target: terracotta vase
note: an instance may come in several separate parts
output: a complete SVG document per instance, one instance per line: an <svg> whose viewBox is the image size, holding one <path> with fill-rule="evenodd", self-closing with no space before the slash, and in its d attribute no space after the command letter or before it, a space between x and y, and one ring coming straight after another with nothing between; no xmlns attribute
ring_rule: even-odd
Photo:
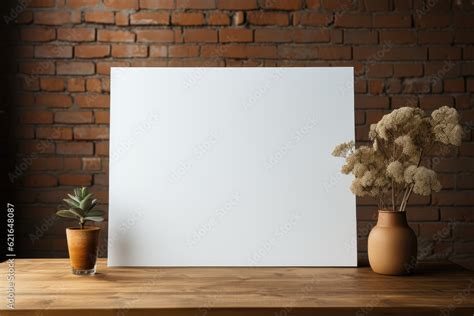
<svg viewBox="0 0 474 316"><path fill-rule="evenodd" d="M77 228L67 228L66 231L69 255L73 274L80 275L88 275L95 274L96 270L96 263L98 248L100 231L100 227L87 227L83 229Z"/></svg>
<svg viewBox="0 0 474 316"><path fill-rule="evenodd" d="M368 238L368 256L370 265L373 271L380 274L389 275L401 275L410 274L416 266L417 258L417 239L414 232L407 223L406 212L385 211L381 210L378 214L378 220L376 225L371 231Z"/></svg>

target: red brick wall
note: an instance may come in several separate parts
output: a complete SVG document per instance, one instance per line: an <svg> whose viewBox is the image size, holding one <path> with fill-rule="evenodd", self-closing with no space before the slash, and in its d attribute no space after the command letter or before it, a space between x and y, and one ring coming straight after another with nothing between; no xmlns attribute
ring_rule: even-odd
<svg viewBox="0 0 474 316"><path fill-rule="evenodd" d="M7 10L9 31L4 33L2 43L13 56L3 58L3 65L9 72L8 104L11 135L10 173L21 168L12 184L15 194L10 196L17 205L17 214L21 221L21 253L25 256L64 256L66 252L64 228L68 224L52 216L63 195L75 186L91 186L103 202L107 201L108 142L110 66L355 66L356 135L359 141L366 140L369 125L394 108L409 105L429 110L442 105L454 106L460 111L465 128L464 142L461 148L443 152L442 158L429 161L440 174L444 189L431 197L413 197L409 209L409 219L420 240L420 256L424 258L444 258L473 260L474 254L474 148L472 127L474 123L473 97L474 87L474 8L471 0L352 0L57 0L26 0L11 3ZM372 201L361 198L358 202L359 248L362 257L366 249L366 238L376 209Z"/></svg>

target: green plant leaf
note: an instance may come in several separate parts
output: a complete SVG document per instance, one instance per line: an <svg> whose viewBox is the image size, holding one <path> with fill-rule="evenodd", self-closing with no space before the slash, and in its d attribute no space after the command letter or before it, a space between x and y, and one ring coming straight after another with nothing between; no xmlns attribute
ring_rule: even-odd
<svg viewBox="0 0 474 316"><path fill-rule="evenodd" d="M83 199L89 194L89 192L87 188L88 187L81 187L80 190L80 198Z"/></svg>
<svg viewBox="0 0 474 316"><path fill-rule="evenodd" d="M68 210L76 214L81 218L84 218L84 212L83 214L82 210L78 209L70 209Z"/></svg>
<svg viewBox="0 0 474 316"><path fill-rule="evenodd" d="M68 194L69 198L79 204L80 202L80 198L76 195L74 195Z"/></svg>
<svg viewBox="0 0 474 316"><path fill-rule="evenodd" d="M84 218L84 220L88 220L96 222L100 222L104 220L104 218L99 216L88 216Z"/></svg>
<svg viewBox="0 0 474 316"><path fill-rule="evenodd" d="M103 217L104 213L103 211L97 210L95 211L90 211L86 213L86 217Z"/></svg>
<svg viewBox="0 0 474 316"><path fill-rule="evenodd" d="M81 189L79 188L75 188L74 190L74 194L76 197L80 197L81 195Z"/></svg>
<svg viewBox="0 0 474 316"><path fill-rule="evenodd" d="M90 208L92 202L91 198L93 194L88 194L87 196L83 197L80 203L80 204L79 208L85 211L88 211Z"/></svg>
<svg viewBox="0 0 474 316"><path fill-rule="evenodd" d="M73 207L69 208L68 210L73 212L77 214L77 216L82 217L84 217L84 213L81 209Z"/></svg>
<svg viewBox="0 0 474 316"><path fill-rule="evenodd" d="M66 199L68 198L62 200L67 203L70 207L77 208L79 208L80 204L74 200L70 199Z"/></svg>
<svg viewBox="0 0 474 316"><path fill-rule="evenodd" d="M80 216L85 217L85 212L82 210L77 208L73 208L71 209L80 215Z"/></svg>
<svg viewBox="0 0 474 316"><path fill-rule="evenodd" d="M93 199L90 207L88 210L89 211L90 211L95 207L97 203L97 199Z"/></svg>
<svg viewBox="0 0 474 316"><path fill-rule="evenodd" d="M84 217L79 214L79 213L71 209L67 210L61 210L55 213L57 214L57 215L62 217L69 218L80 219Z"/></svg>

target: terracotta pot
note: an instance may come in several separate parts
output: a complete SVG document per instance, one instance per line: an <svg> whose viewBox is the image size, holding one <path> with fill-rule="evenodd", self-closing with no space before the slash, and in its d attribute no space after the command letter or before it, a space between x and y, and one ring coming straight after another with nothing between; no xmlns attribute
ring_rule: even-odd
<svg viewBox="0 0 474 316"><path fill-rule="evenodd" d="M85 227L84 229L76 228L67 228L66 231L69 255L73 273L79 275L87 275L94 274L96 270L95 268L98 249L100 229L99 227Z"/></svg>
<svg viewBox="0 0 474 316"><path fill-rule="evenodd" d="M379 211L377 224L371 231L368 238L368 256L370 265L373 271L380 274L391 275L401 275L410 274L416 266L417 258L417 239L414 232L407 223L406 212L383 211Z"/></svg>

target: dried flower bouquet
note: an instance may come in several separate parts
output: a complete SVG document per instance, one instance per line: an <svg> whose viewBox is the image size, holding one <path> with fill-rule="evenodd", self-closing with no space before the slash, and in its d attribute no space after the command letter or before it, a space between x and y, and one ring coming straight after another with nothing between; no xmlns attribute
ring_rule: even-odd
<svg viewBox="0 0 474 316"><path fill-rule="evenodd" d="M453 108L443 106L428 116L420 108L406 107L397 109L386 115L376 124L371 124L369 136L373 146L362 145L356 148L353 141L336 146L332 155L345 158L345 164L340 171L345 174L351 173L355 176L350 189L356 196L370 196L376 198L380 210L386 209L403 212L412 193L426 196L441 189L441 185L434 170L420 165L425 156L432 153L437 144L460 146L462 136L462 129L460 125L458 112Z"/></svg>

